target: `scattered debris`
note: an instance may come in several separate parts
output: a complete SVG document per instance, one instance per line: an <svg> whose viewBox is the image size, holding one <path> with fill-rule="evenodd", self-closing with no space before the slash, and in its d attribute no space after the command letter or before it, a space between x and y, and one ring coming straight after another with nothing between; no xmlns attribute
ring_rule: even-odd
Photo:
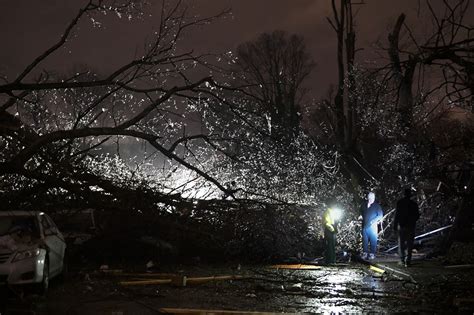
<svg viewBox="0 0 474 315"><path fill-rule="evenodd" d="M418 240L419 240L425 237L438 233L442 232L452 227L452 224L445 226L434 230L417 236L413 239ZM398 245L396 245L386 250L385 252L389 252L398 248Z"/></svg>
<svg viewBox="0 0 474 315"><path fill-rule="evenodd" d="M385 273L385 270L382 269L373 265L370 265L369 269L376 272L381 274Z"/></svg>
<svg viewBox="0 0 474 315"><path fill-rule="evenodd" d="M146 271L150 273L156 271L157 269L157 267L155 263L151 260L147 262L145 266L146 267Z"/></svg>
<svg viewBox="0 0 474 315"><path fill-rule="evenodd" d="M123 272L123 270L121 269L100 269L99 267L99 271L100 273L111 274L119 274Z"/></svg>
<svg viewBox="0 0 474 315"><path fill-rule="evenodd" d="M292 269L311 270L316 270L321 269L321 266L314 265L296 264L276 264L278 265L274 265L270 266L270 268L275 269Z"/></svg>
<svg viewBox="0 0 474 315"><path fill-rule="evenodd" d="M154 285L165 284L171 284L177 286L185 286L188 284L200 284L215 281L234 280L238 280L247 279L247 277L239 275L220 276L202 277L188 277L180 275L167 279L161 279L143 280L125 281L121 281L120 284L126 286Z"/></svg>
<svg viewBox="0 0 474 315"><path fill-rule="evenodd" d="M376 264L374 267L374 268L378 268L384 270L384 271L388 271L392 274L400 276L404 279L408 280L412 283L415 283L416 285L417 281L413 278L413 276L407 273L394 268L392 268L384 264L385 265L380 264Z"/></svg>
<svg viewBox="0 0 474 315"><path fill-rule="evenodd" d="M303 283L297 283L293 284L287 288L287 290L292 291L301 291L302 289Z"/></svg>
<svg viewBox="0 0 474 315"><path fill-rule="evenodd" d="M152 280L148 280L128 281L121 281L120 284L124 286L128 286L145 285L155 285L166 284L170 284L172 283L172 279L154 279Z"/></svg>
<svg viewBox="0 0 474 315"><path fill-rule="evenodd" d="M127 273L120 270L121 271L107 272L103 274L107 276L125 277L146 278L170 279L174 276L178 275L174 273Z"/></svg>
<svg viewBox="0 0 474 315"><path fill-rule="evenodd" d="M474 309L471 301L474 291L471 287L473 274L470 269L457 273L457 269L449 270L439 261L420 262L416 268L397 270L395 256L393 261L381 264L362 265L355 263L339 268L321 266L316 270L280 269L268 269L268 266L242 266L243 273L239 275L232 275L236 269L236 264L225 266L192 266L186 265L186 272L179 267L164 266L163 269L175 273L158 273L130 272L125 269L91 270L84 274L90 275L93 281L85 281L81 278L76 277L53 290L47 302L59 309L59 304L65 302L60 314L66 313L65 308L73 307L86 315L101 305L106 305L108 315L111 307L122 309L126 313L142 313L128 311L127 306L144 307L156 313L169 311L175 308L200 311L223 309L254 311L257 304L259 310L268 312L323 313L337 312L346 313L422 312L431 313L437 312L446 313L453 309L461 311ZM194 277L203 272L217 276ZM417 283L413 283L408 274L416 278ZM241 311L231 311L237 314Z"/></svg>
<svg viewBox="0 0 474 315"><path fill-rule="evenodd" d="M158 310L160 311L160 313L183 314L197 314L195 315L210 314L216 315L223 314L231 314L235 315L246 314L271 315L276 314L283 315L286 313L260 312L243 311L227 310L211 310L195 309L191 309L169 308L162 308Z"/></svg>

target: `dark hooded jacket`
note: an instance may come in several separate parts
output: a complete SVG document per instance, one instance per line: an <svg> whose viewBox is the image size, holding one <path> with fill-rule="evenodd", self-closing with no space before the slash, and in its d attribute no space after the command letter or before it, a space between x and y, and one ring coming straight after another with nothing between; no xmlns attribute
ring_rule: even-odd
<svg viewBox="0 0 474 315"><path fill-rule="evenodd" d="M414 227L417 221L420 216L419 209L417 203L413 201L408 197L404 197L397 202L395 217L394 222L396 228L399 224L401 228L402 227Z"/></svg>

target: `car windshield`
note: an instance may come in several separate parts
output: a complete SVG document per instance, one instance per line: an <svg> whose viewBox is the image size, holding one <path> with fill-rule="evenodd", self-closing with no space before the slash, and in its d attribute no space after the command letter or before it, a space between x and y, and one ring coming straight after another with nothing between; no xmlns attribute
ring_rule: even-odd
<svg viewBox="0 0 474 315"><path fill-rule="evenodd" d="M0 236L16 234L22 236L28 236L32 238L39 238L39 230L34 216L0 216Z"/></svg>

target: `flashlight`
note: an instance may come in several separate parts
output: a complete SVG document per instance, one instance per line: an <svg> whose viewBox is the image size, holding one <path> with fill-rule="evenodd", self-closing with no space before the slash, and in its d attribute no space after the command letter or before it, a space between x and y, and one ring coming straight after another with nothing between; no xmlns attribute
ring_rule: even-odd
<svg viewBox="0 0 474 315"><path fill-rule="evenodd" d="M331 211L331 217L332 217L334 221L339 221L342 217L342 215L343 211L339 208L332 208Z"/></svg>

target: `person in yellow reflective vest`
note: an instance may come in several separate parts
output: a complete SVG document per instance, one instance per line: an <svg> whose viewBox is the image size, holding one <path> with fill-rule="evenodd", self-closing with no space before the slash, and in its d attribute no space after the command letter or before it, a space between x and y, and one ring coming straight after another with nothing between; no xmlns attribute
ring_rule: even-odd
<svg viewBox="0 0 474 315"><path fill-rule="evenodd" d="M339 212L335 207L329 207L323 214L323 223L325 246L325 260L326 264L336 264L336 255L335 251L336 243L336 236L337 230L336 221L338 220Z"/></svg>

